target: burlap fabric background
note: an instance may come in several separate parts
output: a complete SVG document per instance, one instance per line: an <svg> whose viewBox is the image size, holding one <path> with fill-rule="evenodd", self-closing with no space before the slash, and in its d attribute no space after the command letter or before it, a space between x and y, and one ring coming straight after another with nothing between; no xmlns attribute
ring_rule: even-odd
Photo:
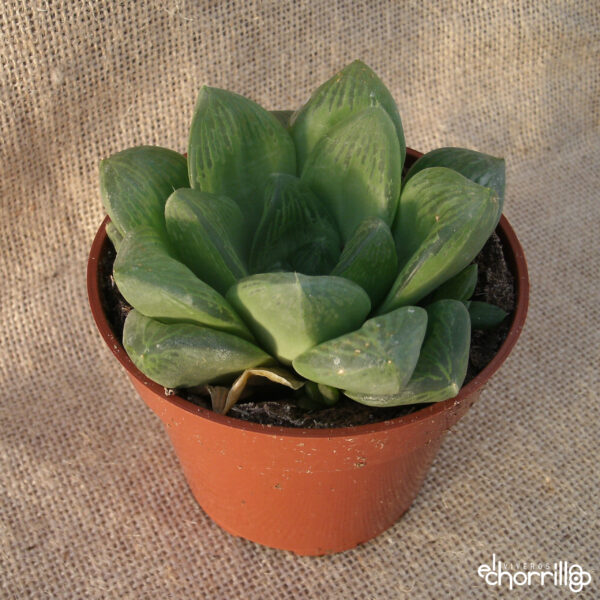
<svg viewBox="0 0 600 600"><path fill-rule="evenodd" d="M162 0L131 2L68 2L5 0L0 9L0 136L1 261L0 366L2 388L0 446L0 587L5 598L482 598L493 593L477 575L477 566L496 555L506 562L579 562L595 579L581 596L599 597L599 340L600 8L597 0L570 2L289 2L194 2ZM103 214L97 186L99 158L134 144L159 144L183 151L197 90L203 82L247 95L269 108L298 107L312 89L353 58L362 58L380 74L398 101L409 145L425 151L444 144L464 146L507 157L508 179L506 213L524 245L531 269L532 301L527 327L517 349L464 420L449 434L415 505L395 527L363 547L332 557L301 558L228 536L209 520L192 498L162 427L137 396L96 332L87 306L85 276L87 253ZM514 592L502 589L501 597L568 597L568 590L533 585Z"/></svg>

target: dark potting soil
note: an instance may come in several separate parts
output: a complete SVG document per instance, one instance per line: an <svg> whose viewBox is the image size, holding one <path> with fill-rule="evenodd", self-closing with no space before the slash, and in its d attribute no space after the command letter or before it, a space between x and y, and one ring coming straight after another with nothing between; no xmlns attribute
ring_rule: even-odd
<svg viewBox="0 0 600 600"><path fill-rule="evenodd" d="M289 388L271 385L257 388L256 394L240 401L229 411L228 416L262 424L293 427L322 428L354 426L384 421L414 412L427 405L414 405L385 408L370 407L355 402L343 396L335 406L316 410L306 410L300 407ZM510 326L511 314L515 307L515 288L514 279L507 265L499 237L494 232L474 261L478 266L478 279L476 288L472 299L492 303L510 314L498 327L488 331L472 330L468 371L464 384L468 383L490 362L507 336ZM131 307L119 292L112 276L112 268L116 253L109 242L109 250L104 255L99 267L101 278L101 300L109 321L117 338L122 339L123 324ZM196 404L211 409L209 397L185 390L178 390L179 395ZM260 395L260 401L254 398Z"/></svg>

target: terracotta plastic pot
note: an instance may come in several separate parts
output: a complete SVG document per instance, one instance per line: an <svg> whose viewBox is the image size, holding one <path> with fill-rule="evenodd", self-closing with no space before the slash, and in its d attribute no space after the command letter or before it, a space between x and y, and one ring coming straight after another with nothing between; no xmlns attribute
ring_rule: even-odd
<svg viewBox="0 0 600 600"><path fill-rule="evenodd" d="M376 424L344 428L313 430L260 425L220 415L197 406L176 395L167 396L163 387L149 380L131 362L112 330L102 305L99 281L99 260L110 244L105 232L106 218L97 233L89 257L87 283L92 313L102 337L126 371L140 396L164 423L193 494L201 506L212 519L230 533L268 546L306 555L320 555L349 549L376 536L394 524L413 502L445 434L466 412L479 396L481 389L510 353L520 334L526 317L529 287L526 263L521 247L508 221L502 216L497 232L503 244L508 264L515 278L517 303L508 336L492 361L452 399L425 407L409 415ZM410 151L406 161L414 161L421 153Z"/></svg>

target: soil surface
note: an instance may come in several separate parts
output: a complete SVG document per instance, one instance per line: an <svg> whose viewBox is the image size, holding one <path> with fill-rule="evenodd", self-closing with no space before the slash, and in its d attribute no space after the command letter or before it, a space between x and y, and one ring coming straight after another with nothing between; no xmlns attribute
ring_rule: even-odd
<svg viewBox="0 0 600 600"><path fill-rule="evenodd" d="M374 408L357 403L343 396L335 406L316 410L306 410L299 406L291 391L281 386L257 387L255 396L241 401L230 410L228 416L258 423L293 427L324 428L362 425L387 420L419 410L426 405L416 405L387 408ZM478 282L472 299L487 302L498 306L510 314L505 321L493 330L486 331L472 330L468 372L464 383L466 384L486 366L497 352L507 335L509 330L515 305L515 286L513 277L506 263L499 237L494 232L474 262L478 263ZM131 308L119 292L112 276L112 267L115 257L115 251L109 242L109 251L105 253L100 264L102 304L116 336L121 339L125 317ZM210 401L207 397L181 389L178 394L194 403L210 409ZM261 400L253 399L260 394Z"/></svg>

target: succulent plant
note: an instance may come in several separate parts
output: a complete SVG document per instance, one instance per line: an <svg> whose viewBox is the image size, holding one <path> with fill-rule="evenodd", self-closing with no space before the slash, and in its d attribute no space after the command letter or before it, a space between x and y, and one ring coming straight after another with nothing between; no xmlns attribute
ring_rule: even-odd
<svg viewBox="0 0 600 600"><path fill-rule="evenodd" d="M457 395L467 371L471 327L493 327L507 315L499 308L470 300L477 280L477 266L472 262L499 222L504 194L504 160L462 148L442 148L422 156L401 180L406 149L401 121L394 99L374 71L357 60L325 82L296 113L272 113L236 93L204 86L200 91L191 126L187 156L159 147L144 146L127 149L100 162L101 195L111 220L106 230L117 250L113 276L120 291L132 307L124 324L123 345L133 362L146 376L168 388L202 388L210 392L215 409L225 413L239 398L250 378L264 378L294 389L303 403L333 405L342 393L360 403L379 406L440 401Z"/></svg>

